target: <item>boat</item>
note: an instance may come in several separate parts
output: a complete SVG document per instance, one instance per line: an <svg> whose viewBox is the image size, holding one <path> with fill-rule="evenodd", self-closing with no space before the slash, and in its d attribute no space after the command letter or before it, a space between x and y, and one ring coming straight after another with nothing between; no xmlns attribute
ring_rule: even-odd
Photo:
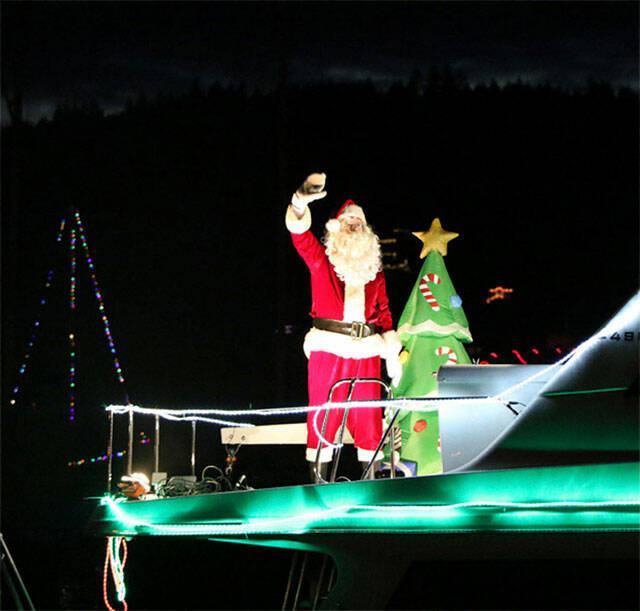
<svg viewBox="0 0 640 611"><path fill-rule="evenodd" d="M599 331L558 362L548 365L455 365L442 367L438 374L438 396L415 401L392 399L384 404L395 409L439 410L443 473L418 477L395 477L221 492L165 498L128 499L106 494L100 500L87 528L94 535L113 538L178 536L288 549L304 554L316 552L332 558L336 568L325 592L312 603L326 609L383 609L413 562L443 559L637 559L640 539L640 489L638 376L640 328L640 292L635 294ZM233 429L222 429L227 443L251 443L262 427ZM301 431L286 423L264 431L271 444L280 426L288 427L284 443L296 443ZM293 565L286 593L292 589Z"/></svg>

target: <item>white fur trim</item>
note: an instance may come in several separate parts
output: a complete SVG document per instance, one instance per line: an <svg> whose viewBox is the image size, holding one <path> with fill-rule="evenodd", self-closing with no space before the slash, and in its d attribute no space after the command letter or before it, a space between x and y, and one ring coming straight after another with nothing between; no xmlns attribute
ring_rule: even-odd
<svg viewBox="0 0 640 611"><path fill-rule="evenodd" d="M381 334L387 348L387 352L391 357L395 357L399 354L403 347L397 332L393 329Z"/></svg>
<svg viewBox="0 0 640 611"><path fill-rule="evenodd" d="M360 462L370 462L375 454L375 450L366 450L361 448L357 448L357 457ZM384 456L383 452L378 452L377 457L376 455L376 460L383 460Z"/></svg>
<svg viewBox="0 0 640 611"><path fill-rule="evenodd" d="M326 230L330 232L335 232L339 230L340 228L340 223L337 219L333 218L327 221L325 225Z"/></svg>
<svg viewBox="0 0 640 611"><path fill-rule="evenodd" d="M323 447L320 451L320 463L326 463L331 462L333 457L333 448L329 446ZM317 448L306 448L306 460L310 462L315 462L317 453Z"/></svg>
<svg viewBox="0 0 640 611"><path fill-rule="evenodd" d="M365 322L365 292L363 284L355 285L347 285L345 287L344 300L343 321L352 322L354 321Z"/></svg>
<svg viewBox="0 0 640 611"><path fill-rule="evenodd" d="M344 358L368 358L378 356L384 357L386 353L384 341L381 336L377 334L358 340L352 339L350 336L323 330L313 328L305 335L304 346L305 355L309 358L311 352L320 351L328 352L337 356Z"/></svg>
<svg viewBox="0 0 640 611"><path fill-rule="evenodd" d="M403 368L398 355L394 356L388 353L386 359L386 368L388 377L391 378L392 385L397 387L401 379L403 371Z"/></svg>
<svg viewBox="0 0 640 611"><path fill-rule="evenodd" d="M407 323L403 324L398 330L398 334L406 333L410 335L414 334L418 334L425 331L436 333L440 335L451 335L458 332L465 336L470 341L472 341L471 333L467 327L463 327L457 323L453 323L448 325L440 325L430 320L429 320L417 325L411 325Z"/></svg>
<svg viewBox="0 0 640 611"><path fill-rule="evenodd" d="M287 228L291 233L300 234L310 229L311 225L311 214L309 208L305 208L304 212L301 218L298 218L292 205L288 205L285 218L285 223Z"/></svg>

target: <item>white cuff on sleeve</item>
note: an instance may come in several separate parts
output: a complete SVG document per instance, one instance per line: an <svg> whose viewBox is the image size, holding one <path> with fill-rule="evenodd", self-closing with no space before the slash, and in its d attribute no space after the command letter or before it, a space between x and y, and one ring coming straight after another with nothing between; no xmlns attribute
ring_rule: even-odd
<svg viewBox="0 0 640 611"><path fill-rule="evenodd" d="M291 233L300 234L310 229L311 225L311 214L309 208L305 206L304 212L301 218L298 218L293 208L293 205L289 205L286 212L285 221L286 227Z"/></svg>
<svg viewBox="0 0 640 611"><path fill-rule="evenodd" d="M399 354L403 347L398 335L396 331L392 329L383 333L382 337L385 343L385 352L388 358L395 358Z"/></svg>

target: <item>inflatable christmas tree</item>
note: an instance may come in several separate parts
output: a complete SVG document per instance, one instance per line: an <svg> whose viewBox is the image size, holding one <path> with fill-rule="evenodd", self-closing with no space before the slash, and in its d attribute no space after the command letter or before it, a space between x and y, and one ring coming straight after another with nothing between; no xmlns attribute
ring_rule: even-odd
<svg viewBox="0 0 640 611"><path fill-rule="evenodd" d="M462 301L457 294L447 271L443 258L447 253L447 243L459 235L443 230L439 219L435 219L428 231L413 233L424 243L420 257L425 259L418 277L399 321L398 332L404 348L401 357L403 364L403 373L398 385L393 388L394 397L424 397L437 393L436 375L441 365L468 364L470 360L463 345L472 341L467 320L461 305ZM401 433L400 459L405 469L416 475L424 475L442 472L439 432L438 412L402 411L397 420Z"/></svg>

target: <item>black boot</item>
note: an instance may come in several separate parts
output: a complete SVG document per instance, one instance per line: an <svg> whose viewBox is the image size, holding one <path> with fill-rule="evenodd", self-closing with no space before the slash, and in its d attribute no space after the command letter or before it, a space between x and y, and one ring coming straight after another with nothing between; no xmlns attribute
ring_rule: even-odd
<svg viewBox="0 0 640 611"><path fill-rule="evenodd" d="M319 463L318 472L316 475L316 466L315 462L309 462L310 481L315 484L321 483L321 480L327 481L330 462L323 462Z"/></svg>
<svg viewBox="0 0 640 611"><path fill-rule="evenodd" d="M381 460L377 460L373 462L373 463L368 475L367 479L375 479L376 474L379 470L381 465ZM360 461L363 469L363 475L369 463L368 461Z"/></svg>

